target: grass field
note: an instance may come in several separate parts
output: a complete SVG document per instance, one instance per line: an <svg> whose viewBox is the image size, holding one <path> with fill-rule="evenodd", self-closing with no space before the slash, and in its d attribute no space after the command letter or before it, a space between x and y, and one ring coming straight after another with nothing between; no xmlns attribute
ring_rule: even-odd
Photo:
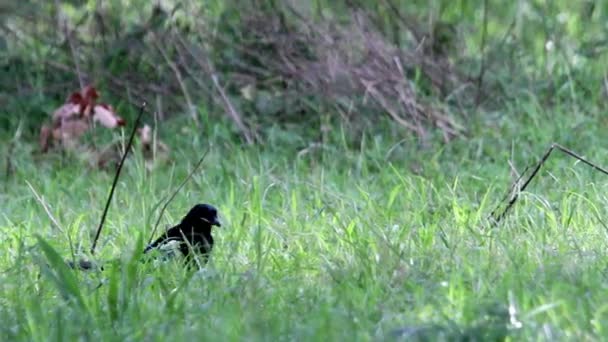
<svg viewBox="0 0 608 342"><path fill-rule="evenodd" d="M598 340L608 332L608 300L605 250L608 242L607 177L561 154L554 154L502 224L490 229L486 220L511 183L509 159L519 171L542 155L551 142L557 141L599 163L608 164L603 139L608 123L598 110L572 111L567 104L549 114L525 103L473 128L470 138L460 138L445 146L437 143L422 149L398 129L380 128L354 140L336 124L324 147L306 149L295 133L276 131L265 146L243 147L227 138L224 125L210 126L202 136L185 121L174 120L162 138L172 146L174 164L158 166L147 174L140 153L131 156L122 174L96 256L99 260L120 259L100 273L69 272L58 257L69 258L71 248L82 253L89 249L113 175L89 169L80 161L52 156L41 159L30 154L33 144L19 142L13 155L14 174L4 182L1 200L0 313L2 340L337 340L345 337L360 340L391 340L399 336L422 339ZM186 176L209 142L213 145L204 167L171 203L161 225L175 223L196 202L209 202L219 207L224 225L215 231L216 248L207 268L190 274L173 263L152 265L138 263L142 240L147 240L158 213L153 207ZM54 226L42 202L59 224Z"/></svg>
<svg viewBox="0 0 608 342"><path fill-rule="evenodd" d="M250 45L252 26L243 4L268 15L288 1L237 1L177 2L156 20L152 6L173 1L102 1L13 1L0 11L0 79L0 341L325 341L346 340L369 341L418 340L423 341L596 341L608 337L608 177L556 151L502 222L493 227L488 219L520 172L537 161L554 141L608 168L606 93L608 1L521 0L512 3L486 0L380 1L310 1L310 16L330 28L357 13L367 13L387 41L408 52L406 33L417 22L431 37L445 28L445 55L467 79L439 96L418 73L420 65L410 65L403 84L412 84L422 103L435 104L467 130L464 135L444 144L441 132L430 129L427 141L421 141L381 110L357 111L342 122L335 99L284 91L283 79L256 58L240 53L242 46L271 59L283 56L271 45ZM101 131L97 143L125 140L136 112L128 105L135 89L174 112L158 133L171 150L170 160L147 171L140 150L128 156L95 255L88 254L114 174L90 168L81 156L36 153L39 125L77 84L78 64L129 123L124 131ZM198 272L188 272L176 262L140 264L141 252L159 215L159 207L191 170L209 145L206 162L170 204L159 227L174 225L195 203L211 203L219 209L223 227L214 230L215 246L209 264ZM263 142L249 147L237 138L238 131L222 105L214 105L208 70L181 60L176 39L154 40L177 30L196 47L213 47L208 59L216 64L220 80L246 121L262 131ZM254 81L267 105L258 111L232 72L243 63L260 74ZM84 257L106 264L102 272L70 271L63 260ZM306 101L305 112L289 112L293 97ZM198 114L202 126L196 129L188 115ZM490 98L473 100L478 86ZM259 30L277 26L261 17ZM175 63L185 65L183 82ZM389 5L398 3L405 20ZM364 97L348 93L353 104ZM287 41L278 30L268 35ZM278 103L288 109L272 112Z"/></svg>

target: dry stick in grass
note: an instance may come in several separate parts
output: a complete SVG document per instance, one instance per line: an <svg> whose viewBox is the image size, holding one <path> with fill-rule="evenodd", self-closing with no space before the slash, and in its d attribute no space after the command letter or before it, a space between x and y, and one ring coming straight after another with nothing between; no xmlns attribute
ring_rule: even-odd
<svg viewBox="0 0 608 342"><path fill-rule="evenodd" d="M90 252L93 255L106 217L113 195L122 167L131 147L138 127L146 106L146 102L143 102L140 107L140 111L138 115L132 130L129 140L127 144L124 152L117 169L104 210L102 215L101 220L94 239L92 245Z"/></svg>
<svg viewBox="0 0 608 342"><path fill-rule="evenodd" d="M73 259L74 257L74 246L71 238L69 234L64 230L56 219L52 214L47 204L44 199L34 188L29 181L25 180L26 183L34 195L36 199L40 204L45 211L55 229L56 229L63 233L67 236L70 249Z"/></svg>
<svg viewBox="0 0 608 342"><path fill-rule="evenodd" d="M54 217L50 211L46 203L42 197L34 188L29 181L25 180L26 183L34 195L36 200L38 201L45 211L50 220L54 227L55 228L62 232L64 231L58 222Z"/></svg>
<svg viewBox="0 0 608 342"><path fill-rule="evenodd" d="M208 146L203 155L199 160L192 170L184 180L177 188L166 202L161 209L159 216L155 224L150 237L148 244L151 243L156 233L159 224L165 211L169 204L170 204L177 194L183 187L192 177L197 170L202 164L211 148Z"/></svg>
<svg viewBox="0 0 608 342"><path fill-rule="evenodd" d="M553 150L557 149L570 156L586 164L596 170L608 175L608 170L605 169L589 161L572 151L554 142L545 153L533 169L531 174L522 185L521 187L517 187L517 185L523 177L526 172L524 171L520 177L515 182L508 193L513 195L504 209L500 214L496 214L497 208L489 215L493 220L492 226L496 226L506 215L513 206L519 197L519 194L524 191L539 171L542 166L550 156ZM500 202L503 203L506 197Z"/></svg>

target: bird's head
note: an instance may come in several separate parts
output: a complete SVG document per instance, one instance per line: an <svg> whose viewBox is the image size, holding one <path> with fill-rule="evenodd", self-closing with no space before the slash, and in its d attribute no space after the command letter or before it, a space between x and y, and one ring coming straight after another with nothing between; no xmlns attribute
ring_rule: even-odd
<svg viewBox="0 0 608 342"><path fill-rule="evenodd" d="M192 208L184 218L182 222L189 223L193 225L197 225L201 223L206 223L209 227L214 226L222 227L218 217L218 212L216 208L211 205L207 204L197 204Z"/></svg>

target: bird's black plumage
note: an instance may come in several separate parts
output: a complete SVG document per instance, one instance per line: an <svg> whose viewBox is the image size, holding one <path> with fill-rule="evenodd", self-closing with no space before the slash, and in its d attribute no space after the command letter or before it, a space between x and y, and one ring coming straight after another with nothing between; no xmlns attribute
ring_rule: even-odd
<svg viewBox="0 0 608 342"><path fill-rule="evenodd" d="M169 229L156 240L145 248L144 254L154 249L161 248L170 243L177 243L180 251L185 257L189 264L192 260L193 252L202 256L205 263L211 250L214 242L211 234L212 226L216 226L221 227L218 217L217 209L211 205L207 204L196 204L188 213L179 224Z"/></svg>

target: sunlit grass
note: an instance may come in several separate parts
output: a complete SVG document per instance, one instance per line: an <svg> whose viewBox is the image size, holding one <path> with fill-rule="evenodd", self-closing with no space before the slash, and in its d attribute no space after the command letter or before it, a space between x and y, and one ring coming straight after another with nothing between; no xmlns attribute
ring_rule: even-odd
<svg viewBox="0 0 608 342"><path fill-rule="evenodd" d="M206 269L190 274L175 264L139 264L141 245L147 241L158 211L152 210L186 176L206 146L191 129L168 140L173 149L173 164L161 165L147 173L139 153L130 158L119 183L95 260L110 262L101 273L75 273L63 267L62 260L87 254L113 174L89 169L80 161L56 158L33 160L28 153L16 154L17 169L2 196L0 264L3 272L0 278L2 333L7 340L92 339L197 339L308 340L350 338L369 340L406 336L423 339L490 338L594 339L606 333L605 251L608 240L606 178L562 155L554 155L502 225L491 229L485 221L511 182L508 160L512 159L519 170L539 157L551 141L570 134L568 124L547 124L541 115L538 126L521 126L519 133L509 121L499 127L513 139L497 139L492 132L478 131L474 137L422 150L391 134L369 133L355 147L337 135L323 149L297 154L303 149L286 143L244 148L217 135L205 137L214 144L204 167L170 205L161 227L177 222L194 203L207 202L218 206L224 225L215 231L216 248ZM580 120L591 129L577 141L568 139L569 147L602 164L606 151L593 147L602 128L590 118ZM27 183L38 193L59 225L55 227ZM167 132L182 130L178 127L169 127Z"/></svg>

